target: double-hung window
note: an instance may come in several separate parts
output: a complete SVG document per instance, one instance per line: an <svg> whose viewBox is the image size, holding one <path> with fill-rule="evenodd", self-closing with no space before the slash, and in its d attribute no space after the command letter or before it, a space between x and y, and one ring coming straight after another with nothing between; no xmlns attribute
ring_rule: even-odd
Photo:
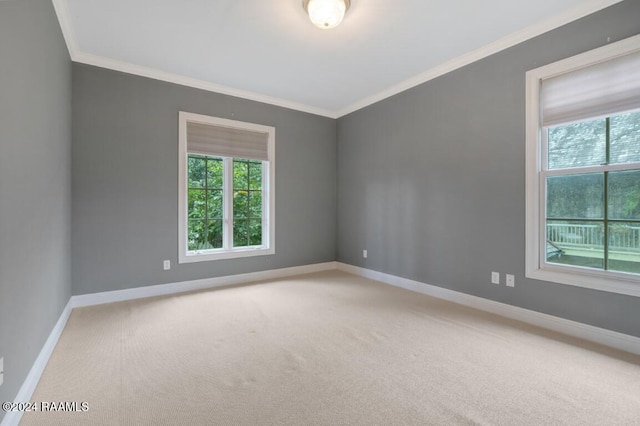
<svg viewBox="0 0 640 426"><path fill-rule="evenodd" d="M587 53L527 72L527 277L640 296L640 35Z"/></svg>
<svg viewBox="0 0 640 426"><path fill-rule="evenodd" d="M179 112L179 263L274 254L274 201L275 131L273 127L183 112Z"/></svg>

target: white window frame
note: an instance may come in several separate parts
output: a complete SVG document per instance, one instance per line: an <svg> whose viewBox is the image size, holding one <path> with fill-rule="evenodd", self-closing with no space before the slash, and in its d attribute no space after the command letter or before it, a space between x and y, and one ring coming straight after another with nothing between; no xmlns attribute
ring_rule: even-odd
<svg viewBox="0 0 640 426"><path fill-rule="evenodd" d="M184 263L239 258L275 254L275 127L179 111L178 162L179 187L178 218L178 263ZM232 235L233 207L232 203L224 202L223 231L225 235L223 245L228 248L188 251L188 181L187 122L193 122L267 133L268 137L268 161L263 161L262 179L263 185L262 201L263 205L262 228L263 232L262 245L232 248L233 233ZM233 192L233 157L222 157L224 168L224 197L226 201L228 194Z"/></svg>
<svg viewBox="0 0 640 426"><path fill-rule="evenodd" d="M579 55L526 72L526 263L525 275L529 278L640 297L640 275L618 272L604 271L550 263L546 262L546 242L545 183L544 162L546 158L546 139L541 122L540 96L541 80L576 70L634 52L640 51L640 36L635 36ZM581 168L579 172L588 172L590 168ZM610 165L611 170L618 168Z"/></svg>

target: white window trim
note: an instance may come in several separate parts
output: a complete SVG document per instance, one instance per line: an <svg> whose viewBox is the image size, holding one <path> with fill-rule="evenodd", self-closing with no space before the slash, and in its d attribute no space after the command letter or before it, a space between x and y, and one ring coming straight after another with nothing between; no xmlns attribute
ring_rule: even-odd
<svg viewBox="0 0 640 426"><path fill-rule="evenodd" d="M178 161L179 186L178 219L178 263L184 263L230 259L275 254L275 131L274 127L179 111ZM263 132L268 134L268 153L269 161L264 163L263 172L263 213L263 246L243 247L228 249L216 249L193 252L188 252L188 217L187 210L188 206L187 129L187 122L194 122ZM231 218L231 207L226 202L224 216L224 236L228 247L232 236L226 229L226 225ZM225 160L225 192L232 191L232 168L228 166L229 161Z"/></svg>
<svg viewBox="0 0 640 426"><path fill-rule="evenodd" d="M600 271L583 268L546 263L546 238L544 234L545 203L541 199L543 181L541 179L544 152L542 148L544 141L541 129L540 98L541 81L546 78L572 71L630 53L640 51L640 36L636 36L563 60L526 72L526 267L525 274L529 278L640 297L640 279L637 275L608 271Z"/></svg>

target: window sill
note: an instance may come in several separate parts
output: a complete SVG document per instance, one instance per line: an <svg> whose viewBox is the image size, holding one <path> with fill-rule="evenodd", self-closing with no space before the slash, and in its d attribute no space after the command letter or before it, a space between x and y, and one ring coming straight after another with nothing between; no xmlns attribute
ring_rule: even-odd
<svg viewBox="0 0 640 426"><path fill-rule="evenodd" d="M527 278L598 290L603 291L640 297L640 281L636 278L623 273L616 273L593 271L586 270L577 272L568 268L556 267L555 266L544 269L538 268L527 272Z"/></svg>
<svg viewBox="0 0 640 426"><path fill-rule="evenodd" d="M191 252L184 254L180 254L178 261L178 263L192 263L197 262L230 259L269 255L275 254L274 248L248 248L246 249L240 249L225 251L213 251Z"/></svg>

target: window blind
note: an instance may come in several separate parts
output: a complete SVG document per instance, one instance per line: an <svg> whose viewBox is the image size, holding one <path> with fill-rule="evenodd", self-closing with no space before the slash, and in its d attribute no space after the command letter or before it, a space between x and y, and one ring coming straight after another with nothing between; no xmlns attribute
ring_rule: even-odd
<svg viewBox="0 0 640 426"><path fill-rule="evenodd" d="M269 161L268 154L268 133L230 127L187 121L187 152L197 154L240 158L265 161Z"/></svg>
<svg viewBox="0 0 640 426"><path fill-rule="evenodd" d="M541 92L542 126L551 126L640 109L640 50L632 53L610 60L541 80Z"/></svg>

